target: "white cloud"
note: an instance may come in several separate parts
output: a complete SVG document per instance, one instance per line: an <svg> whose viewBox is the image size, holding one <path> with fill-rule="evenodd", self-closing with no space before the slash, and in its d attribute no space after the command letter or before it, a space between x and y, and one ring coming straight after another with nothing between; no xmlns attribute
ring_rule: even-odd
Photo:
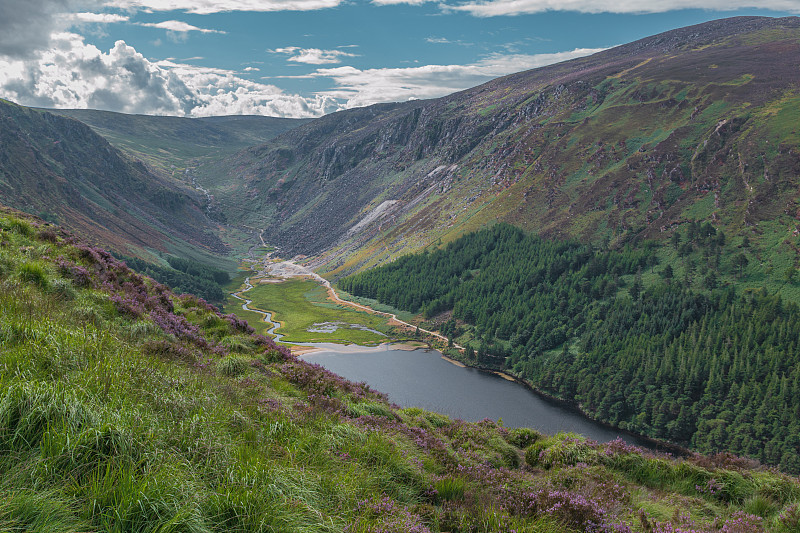
<svg viewBox="0 0 800 533"><path fill-rule="evenodd" d="M431 2L437 0L372 0L372 3L378 5L397 5L401 4L416 5L422 5L420 4Z"/></svg>
<svg viewBox="0 0 800 533"><path fill-rule="evenodd" d="M260 69L256 67L249 66L243 69L246 72L251 72L255 71L256 72L260 71Z"/></svg>
<svg viewBox="0 0 800 533"><path fill-rule="evenodd" d="M341 63L341 57L355 57L358 55L338 49L330 50L325 50L314 48L303 48L292 46L267 51L271 53L290 55L286 61L308 64L320 65L323 64L336 64Z"/></svg>
<svg viewBox="0 0 800 533"><path fill-rule="evenodd" d="M404 68L381 68L361 70L351 66L317 68L313 73L295 77L328 79L333 87L310 96L287 93L273 84L248 80L231 70L192 65L174 60L151 61L120 39L108 52L86 43L82 37L72 32L53 35L53 47L37 56L30 58L0 58L0 95L24 105L63 108L90 108L132 113L185 116L204 116L238 114L251 114L300 118L315 117L342 109L382 102L438 97L479 84L499 76L590 54L599 50L581 49L555 54L527 55L491 55L469 65L429 65ZM299 58L311 49L289 48L280 53ZM256 71L257 67L245 67L246 72Z"/></svg>
<svg viewBox="0 0 800 533"><path fill-rule="evenodd" d="M800 2L796 0L652 0L645 2L638 0L490 0L486 1L473 1L455 5L443 5L444 10L466 12L479 17L506 16L539 13L549 11L572 11L584 13L658 13L683 9L702 9L728 11L749 8L767 9L800 13ZM384 0L372 0L376 2ZM390 2L395 0L385 0Z"/></svg>
<svg viewBox="0 0 800 533"><path fill-rule="evenodd" d="M450 44L462 46L473 46L474 43L462 41L463 40L451 40L445 37L426 37L425 41L432 44Z"/></svg>
<svg viewBox="0 0 800 533"><path fill-rule="evenodd" d="M49 46L51 34L55 31L66 28L69 16L63 16L71 11L67 0L30 0L18 1L0 0L0 56L19 58L31 57L41 50Z"/></svg>
<svg viewBox="0 0 800 533"><path fill-rule="evenodd" d="M238 11L255 12L298 11L309 11L336 7L341 4L344 0L106 0L105 6L121 9L140 9L150 11L169 11L178 10L190 13L203 14Z"/></svg>
<svg viewBox="0 0 800 533"><path fill-rule="evenodd" d="M69 32L53 36L54 46L39 57L27 59L0 59L0 95L24 105L63 108L91 108L130 113L187 116L201 116L235 114L256 114L290 117L314 117L340 109L342 105L326 94L309 97L285 93L278 87L246 80L227 70L195 66L167 61L152 62L123 41L118 41L107 53L85 43L81 36Z"/></svg>
<svg viewBox="0 0 800 533"><path fill-rule="evenodd" d="M200 28L181 21L171 20L155 23L135 23L140 26L150 27L168 30L168 31L184 33L192 31L196 31L202 33L219 33L224 34L224 31Z"/></svg>
<svg viewBox="0 0 800 533"><path fill-rule="evenodd" d="M79 22L92 23L114 23L125 22L129 20L128 16L116 14L102 13L80 12L82 13L76 13L72 15L73 19Z"/></svg>
<svg viewBox="0 0 800 533"><path fill-rule="evenodd" d="M491 55L475 63L466 65L431 65L403 68L387 68L362 70L349 66L319 69L310 74L291 78L329 78L336 84L337 88L323 92L324 94L344 102L347 108L364 106L376 103L438 97L481 84L499 76L556 63L602 51L604 49L577 49L567 52L532 55Z"/></svg>

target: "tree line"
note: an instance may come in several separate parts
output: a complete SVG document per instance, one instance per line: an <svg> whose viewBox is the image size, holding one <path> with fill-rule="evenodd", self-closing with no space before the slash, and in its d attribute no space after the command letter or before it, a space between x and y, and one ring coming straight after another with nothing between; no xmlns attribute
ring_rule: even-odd
<svg viewBox="0 0 800 533"><path fill-rule="evenodd" d="M187 259L171 256L166 259L169 266L158 265L138 258L126 257L122 258L130 268L148 276L161 283L170 287L174 292L194 294L210 302L219 303L225 299L225 291L221 287L231 281L228 273L222 270Z"/></svg>
<svg viewBox="0 0 800 533"><path fill-rule="evenodd" d="M639 243L612 250L575 242L546 240L504 223L469 234L436 251L404 256L393 263L340 280L341 287L352 294L369 297L430 318L448 310L453 316L441 329L467 348L465 357L475 364L508 370L547 392L580 404L589 415L628 430L682 444L706 453L726 450L753 457L792 472L800 472L800 316L797 305L760 291L742 295L706 276L699 291L672 278L672 264L663 267L659 281L643 284L642 271L657 264L656 243ZM708 250L708 263L719 257L726 237L711 226L691 223L682 244L680 236L671 240L679 254L689 255L695 245ZM739 270L745 266L742 259L730 263Z"/></svg>

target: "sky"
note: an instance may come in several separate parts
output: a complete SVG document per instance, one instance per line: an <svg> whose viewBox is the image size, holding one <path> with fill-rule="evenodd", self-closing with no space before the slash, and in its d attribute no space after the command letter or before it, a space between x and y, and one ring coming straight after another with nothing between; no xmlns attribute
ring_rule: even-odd
<svg viewBox="0 0 800 533"><path fill-rule="evenodd" d="M88 108L130 113L197 117L242 114L305 118L376 103L438 97L481 84L493 78L586 55L664 31L719 18L748 15L773 16L800 15L800 0L174 0L0 0L0 97L23 105L53 108Z"/></svg>

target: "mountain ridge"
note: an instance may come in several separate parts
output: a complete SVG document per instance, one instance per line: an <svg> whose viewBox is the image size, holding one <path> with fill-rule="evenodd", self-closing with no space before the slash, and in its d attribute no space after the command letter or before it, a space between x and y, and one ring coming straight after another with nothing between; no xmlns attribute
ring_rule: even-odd
<svg viewBox="0 0 800 533"><path fill-rule="evenodd" d="M207 257L211 254L222 255L228 250L216 234L216 226L206 215L198 193L187 185L177 186L174 181L154 174L142 162L128 159L85 124L77 120L0 101L0 147L0 200L5 204L49 218L96 242L100 242L119 253L148 256L156 252L180 252Z"/></svg>
<svg viewBox="0 0 800 533"><path fill-rule="evenodd" d="M666 32L584 58L508 76L435 100L379 105L329 115L277 137L265 145L245 150L222 163L199 169L202 182L229 205L249 205L233 217L254 226L269 227L264 238L288 255L329 253L323 264L334 276L377 264L403 253L430 246L499 219L548 235L569 235L586 240L624 240L639 236L656 237L688 219L693 206L706 204L706 192L718 195L723 208L705 208L696 216L741 231L745 211L757 222L785 213L794 200L785 178L797 158L793 147L766 164L778 179L765 186L761 151L741 149L742 161L723 170L746 169L748 183L754 187L752 210L738 206L748 186L720 178L719 159L736 145L753 146L754 140L743 136L759 123L781 120L792 110L791 93L798 80L798 18L737 17ZM796 146L795 134L780 132L782 139ZM714 143L704 151L695 149L711 139ZM605 193L611 195L611 205L603 205ZM367 219L354 233L347 232Z"/></svg>

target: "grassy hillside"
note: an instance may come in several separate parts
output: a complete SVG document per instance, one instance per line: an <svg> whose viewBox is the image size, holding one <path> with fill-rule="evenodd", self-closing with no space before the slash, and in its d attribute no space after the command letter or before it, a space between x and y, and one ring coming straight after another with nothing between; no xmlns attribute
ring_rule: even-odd
<svg viewBox="0 0 800 533"><path fill-rule="evenodd" d="M800 164L797 87L800 80L800 18L735 17L671 31L580 59L500 78L478 87L435 100L380 105L332 114L284 134L262 146L243 151L221 165L207 168L204 178L228 204L248 207L231 210L231 220L269 229L269 240L287 254L329 252L317 262L335 277L382 263L408 252L436 246L499 220L554 238L572 237L585 242L620 244L644 237L667 241L676 230L685 233L690 221L709 222L732 238L748 237L766 257L782 270L797 262L798 179Z"/></svg>
<svg viewBox="0 0 800 533"><path fill-rule="evenodd" d="M167 173L174 167L185 167L190 160L194 165L201 161L221 157L245 148L263 143L281 133L310 121L310 119L291 119L257 116L229 116L198 118L136 115L85 109L56 109L47 111L55 114L72 117L88 125L117 148Z"/></svg>
<svg viewBox="0 0 800 533"><path fill-rule="evenodd" d="M489 420L473 425L416 409L400 409L364 385L349 383L319 367L305 363L263 337L252 335L250 327L191 296L177 297L159 285L130 271L102 250L88 246L56 228L4 209L0 217L0 484L0 529L10 531L193 531L487 532L492 531L544 532L713 532L798 531L800 484L794 479L729 455L676 459L651 453L617 442L600 445L569 435L546 437L529 430L506 430Z"/></svg>
<svg viewBox="0 0 800 533"><path fill-rule="evenodd" d="M21 106L0 100L0 200L5 204L59 223L94 243L101 242L104 247L125 255L155 258L162 253L209 262L212 256L226 254L227 248L219 238L217 224L209 219L204 208L205 199L187 184L181 184L152 172L140 162L129 159L84 124L76 120Z"/></svg>

